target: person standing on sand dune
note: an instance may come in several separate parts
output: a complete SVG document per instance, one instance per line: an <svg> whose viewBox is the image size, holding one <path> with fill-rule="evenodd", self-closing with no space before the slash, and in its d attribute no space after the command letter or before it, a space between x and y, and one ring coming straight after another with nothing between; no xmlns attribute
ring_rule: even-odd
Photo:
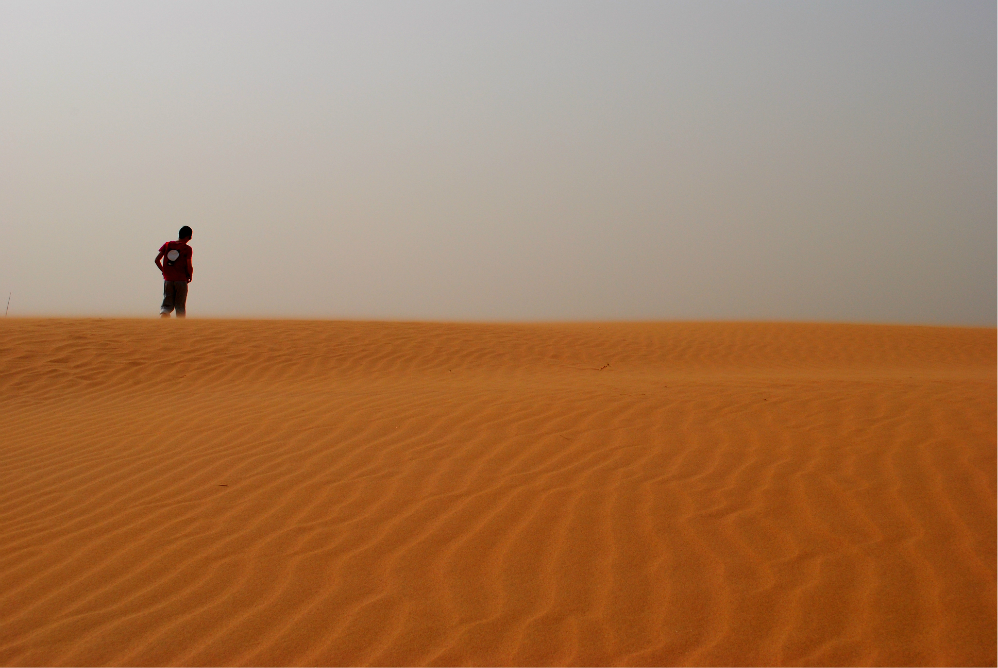
<svg viewBox="0 0 998 668"><path fill-rule="evenodd" d="M179 231L178 240L165 242L159 250L155 263L162 273L164 281L164 296L161 308L161 318L169 318L172 311L176 309L176 317L181 318L186 317L186 301L188 290L188 285L192 280L193 273L192 258L192 250L188 244L192 236L192 229L188 226L183 226Z"/></svg>

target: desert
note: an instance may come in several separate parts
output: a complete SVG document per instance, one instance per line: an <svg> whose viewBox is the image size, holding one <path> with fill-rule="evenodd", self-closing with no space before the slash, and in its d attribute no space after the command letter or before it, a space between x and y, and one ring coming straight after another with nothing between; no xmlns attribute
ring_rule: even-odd
<svg viewBox="0 0 998 668"><path fill-rule="evenodd" d="M744 322L551 323L536 324L258 320L11 318L0 321L0 663L7 665L994 665L996 661L996 328Z"/></svg>

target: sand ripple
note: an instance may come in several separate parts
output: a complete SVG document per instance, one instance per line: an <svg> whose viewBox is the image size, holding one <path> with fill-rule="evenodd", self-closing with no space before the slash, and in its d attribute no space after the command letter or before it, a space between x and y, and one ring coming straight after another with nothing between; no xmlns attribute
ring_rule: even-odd
<svg viewBox="0 0 998 668"><path fill-rule="evenodd" d="M996 655L996 346L994 329L768 324L489 325L272 321L12 320L0 322L0 392L4 421L0 463L0 662L7 665L564 664L582 665L765 664L995 665Z"/></svg>

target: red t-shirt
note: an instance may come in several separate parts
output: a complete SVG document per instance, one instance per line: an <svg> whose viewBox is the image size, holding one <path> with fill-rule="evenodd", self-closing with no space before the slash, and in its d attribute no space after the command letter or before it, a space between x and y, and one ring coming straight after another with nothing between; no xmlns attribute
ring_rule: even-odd
<svg viewBox="0 0 998 668"><path fill-rule="evenodd" d="M163 254L162 262L163 268L162 277L167 281L186 281L193 275L192 258L192 248L186 244L178 241L168 241L159 249L159 253ZM171 251L176 251L176 256L171 255Z"/></svg>

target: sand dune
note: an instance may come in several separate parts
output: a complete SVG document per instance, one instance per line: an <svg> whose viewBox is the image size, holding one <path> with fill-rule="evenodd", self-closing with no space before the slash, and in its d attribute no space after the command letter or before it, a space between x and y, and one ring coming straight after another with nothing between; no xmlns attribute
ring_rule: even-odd
<svg viewBox="0 0 998 668"><path fill-rule="evenodd" d="M996 665L996 331L991 329L784 324L621 324L507 325L270 321L26 320L0 320L0 538L0 662L7 665L562 664L586 665L767 664Z"/></svg>

